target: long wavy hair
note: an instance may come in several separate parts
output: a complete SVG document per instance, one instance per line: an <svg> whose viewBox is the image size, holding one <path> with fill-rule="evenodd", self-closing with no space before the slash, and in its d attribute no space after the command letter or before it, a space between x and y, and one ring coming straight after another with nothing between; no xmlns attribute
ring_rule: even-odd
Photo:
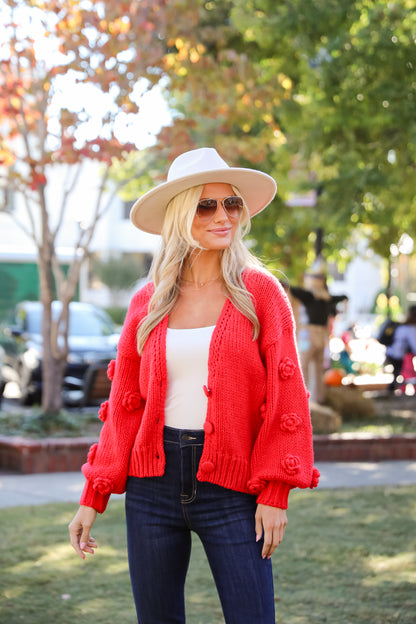
<svg viewBox="0 0 416 624"><path fill-rule="evenodd" d="M192 237L191 230L198 202L204 186L200 185L181 192L170 201L167 207L162 232L162 244L160 250L155 256L150 271L150 276L154 284L155 290L150 300L148 313L139 326L137 336L139 354L143 351L145 343L151 332L157 325L173 308L179 295L181 278L185 261L203 247ZM263 268L261 262L249 252L243 241L243 236L250 230L250 218L247 206L244 202L244 208L234 237L230 246L221 251L221 274L227 295L239 311L250 320L253 326L253 340L259 335L259 323L250 293L248 292L242 279L242 271L248 267ZM232 187L235 194L240 195L238 188Z"/></svg>

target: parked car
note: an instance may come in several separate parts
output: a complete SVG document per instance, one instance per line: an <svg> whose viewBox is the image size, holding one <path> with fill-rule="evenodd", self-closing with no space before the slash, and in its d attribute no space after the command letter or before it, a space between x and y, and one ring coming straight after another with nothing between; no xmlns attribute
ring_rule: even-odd
<svg viewBox="0 0 416 624"><path fill-rule="evenodd" d="M43 308L41 302L26 301L17 305L10 323L4 326L0 334L0 342L5 350L3 368L4 382L14 381L19 385L22 403L28 405L41 401L42 383L42 318ZM71 301L69 321L69 353L63 387L63 397L65 402L74 402L81 399L83 381L86 371L91 364L98 362L106 363L115 358L119 334L110 317L102 310L94 305ZM52 307L53 314L56 319L61 309L61 303L55 300Z"/></svg>

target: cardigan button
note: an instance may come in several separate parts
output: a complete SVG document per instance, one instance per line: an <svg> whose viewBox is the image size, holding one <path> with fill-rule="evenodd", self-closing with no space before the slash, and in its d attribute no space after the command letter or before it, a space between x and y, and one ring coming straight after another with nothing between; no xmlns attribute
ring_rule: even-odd
<svg viewBox="0 0 416 624"><path fill-rule="evenodd" d="M214 425L209 421L205 421L204 425L203 429L204 428L205 433L210 434L212 434L214 430Z"/></svg>
<svg viewBox="0 0 416 624"><path fill-rule="evenodd" d="M204 392L208 399L209 398L210 398L212 394L212 389L208 388L205 384L203 387Z"/></svg>
<svg viewBox="0 0 416 624"><path fill-rule="evenodd" d="M209 461L204 461L201 465L202 470L209 473L210 472L212 472L215 468L215 466L213 462L208 460Z"/></svg>

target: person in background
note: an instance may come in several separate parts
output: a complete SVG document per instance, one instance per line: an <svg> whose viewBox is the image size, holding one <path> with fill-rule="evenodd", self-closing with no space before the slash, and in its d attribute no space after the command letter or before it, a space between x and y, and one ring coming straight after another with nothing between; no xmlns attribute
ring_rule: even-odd
<svg viewBox="0 0 416 624"><path fill-rule="evenodd" d="M293 314L281 284L248 251L242 240L251 218L265 208L275 195L276 185L271 176L255 170L229 167L214 148L201 148L181 154L171 165L166 182L148 191L133 206L130 218L135 226L144 231L162 235L162 245L152 267L152 281L132 298L119 343L117 360L109 365L112 384L110 399L99 410L104 423L98 445L93 446L83 470L87 480L79 509L69 527L71 543L80 557L93 553L97 545L90 532L97 513L103 513L111 493L126 491L126 517L131 581L139 624L185 623L184 588L191 548L191 532L197 533L203 544L214 576L227 624L275 624L271 555L282 540L287 522L288 492L295 487L316 487L320 473L313 466L312 434L307 393L297 355Z"/></svg>
<svg viewBox="0 0 416 624"><path fill-rule="evenodd" d="M298 287L290 287L290 294L300 301L304 307L305 316L303 328L299 331L299 347L302 367L306 385L311 392L311 401L321 404L325 401L324 367L324 355L328 340L328 320L336 314L336 304L349 298L345 295L334 296L330 294L327 286L324 260L319 256L310 270L304 274L304 288Z"/></svg>
<svg viewBox="0 0 416 624"><path fill-rule="evenodd" d="M409 307L405 321L397 326L394 331L392 343L386 347L386 354L387 360L393 367L393 380L388 389L392 392L399 388L398 378L402 372L403 364L405 358L407 354L416 355L416 304Z"/></svg>

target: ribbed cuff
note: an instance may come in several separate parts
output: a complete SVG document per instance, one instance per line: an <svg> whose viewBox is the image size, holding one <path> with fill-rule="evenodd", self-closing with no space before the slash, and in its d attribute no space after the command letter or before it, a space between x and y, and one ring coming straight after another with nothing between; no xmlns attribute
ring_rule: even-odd
<svg viewBox="0 0 416 624"><path fill-rule="evenodd" d="M276 481L269 482L264 489L260 493L257 498L257 503L279 508L283 509L287 509L288 505L288 498L291 487L290 485L284 482Z"/></svg>
<svg viewBox="0 0 416 624"><path fill-rule="evenodd" d="M82 505L94 508L97 512L102 513L104 512L107 506L111 494L105 495L100 493L93 489L91 482L87 480L84 487L80 500L80 505Z"/></svg>

